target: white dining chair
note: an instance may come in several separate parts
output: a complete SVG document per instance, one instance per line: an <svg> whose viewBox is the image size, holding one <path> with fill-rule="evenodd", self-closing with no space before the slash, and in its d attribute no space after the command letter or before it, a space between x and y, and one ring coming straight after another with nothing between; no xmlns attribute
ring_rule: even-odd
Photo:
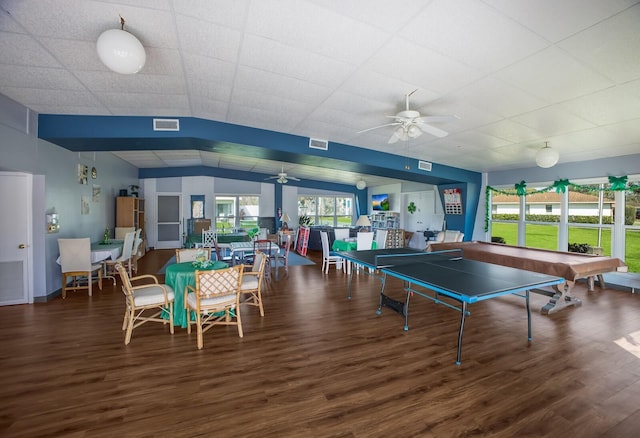
<svg viewBox="0 0 640 438"><path fill-rule="evenodd" d="M335 240L345 240L349 238L349 234L350 230L347 228L334 228L334 232Z"/></svg>
<svg viewBox="0 0 640 438"><path fill-rule="evenodd" d="M374 236L374 232L357 232L357 251L366 250L371 250Z"/></svg>
<svg viewBox="0 0 640 438"><path fill-rule="evenodd" d="M132 263L133 249L136 231L126 233L121 254L117 259L108 259L103 261L104 273L105 277L113 279L113 283L115 286L117 272L115 268L116 264L122 264L126 268L130 277L132 274Z"/></svg>
<svg viewBox="0 0 640 438"><path fill-rule="evenodd" d="M323 253L323 259L322 268L323 272L328 273L330 265L335 265L337 269L341 269L342 265L342 258L339 256L331 255L329 246L328 235L326 231L320 231Z"/></svg>
<svg viewBox="0 0 640 438"><path fill-rule="evenodd" d="M376 249L385 249L386 247L386 243L387 235L388 231L385 229L378 229L375 231L375 235Z"/></svg>

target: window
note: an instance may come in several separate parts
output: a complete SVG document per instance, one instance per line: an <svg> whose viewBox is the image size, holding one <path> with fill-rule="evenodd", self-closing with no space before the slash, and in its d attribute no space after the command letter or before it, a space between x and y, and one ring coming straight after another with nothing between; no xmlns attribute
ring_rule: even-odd
<svg viewBox="0 0 640 438"><path fill-rule="evenodd" d="M217 232L229 232L240 229L250 229L258 226L259 208L259 196L242 195L240 196L216 196L215 200L216 228Z"/></svg>
<svg viewBox="0 0 640 438"><path fill-rule="evenodd" d="M307 218L308 225L323 225L337 227L347 227L352 225L354 213L354 202L352 196L298 196L298 215L303 222Z"/></svg>
<svg viewBox="0 0 640 438"><path fill-rule="evenodd" d="M545 212L548 213L552 213L553 211L552 205L550 204L546 204L545 207Z"/></svg>

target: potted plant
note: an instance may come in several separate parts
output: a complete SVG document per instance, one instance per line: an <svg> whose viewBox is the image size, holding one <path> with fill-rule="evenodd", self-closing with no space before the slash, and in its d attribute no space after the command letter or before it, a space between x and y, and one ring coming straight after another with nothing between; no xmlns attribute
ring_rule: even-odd
<svg viewBox="0 0 640 438"><path fill-rule="evenodd" d="M129 188L130 192L130 196L134 197L138 197L139 190L139 186L137 185L130 185Z"/></svg>

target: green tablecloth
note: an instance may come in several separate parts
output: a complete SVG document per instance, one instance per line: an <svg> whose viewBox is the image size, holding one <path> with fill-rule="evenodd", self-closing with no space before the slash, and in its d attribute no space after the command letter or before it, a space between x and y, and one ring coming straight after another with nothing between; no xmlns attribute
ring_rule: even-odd
<svg viewBox="0 0 640 438"><path fill-rule="evenodd" d="M217 240L218 244L222 244L234 242L251 241L251 239L247 233L229 233L227 234L217 234ZM198 243L202 242L202 234L191 234L187 236L186 247L188 248L192 248Z"/></svg>
<svg viewBox="0 0 640 438"><path fill-rule="evenodd" d="M357 250L357 242L355 241L334 240L332 247L332 251L353 251ZM377 249L377 245L375 241L372 241L372 245L371 249Z"/></svg>
<svg viewBox="0 0 640 438"><path fill-rule="evenodd" d="M186 328L187 324L186 313L184 303L184 291L187 284L195 288L195 273L196 269L191 262L184 262L170 265L166 268L165 277L165 283L173 288L175 294L174 309L174 325ZM224 269L228 267L227 263L216 261L206 270Z"/></svg>

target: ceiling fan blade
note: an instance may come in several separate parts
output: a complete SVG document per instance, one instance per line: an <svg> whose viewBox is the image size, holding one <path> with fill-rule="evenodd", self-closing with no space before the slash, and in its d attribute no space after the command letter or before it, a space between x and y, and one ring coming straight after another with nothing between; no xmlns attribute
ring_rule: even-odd
<svg viewBox="0 0 640 438"><path fill-rule="evenodd" d="M418 123L420 124L416 124L423 132L427 133L439 138L446 137L449 133L441 129L425 123Z"/></svg>
<svg viewBox="0 0 640 438"><path fill-rule="evenodd" d="M418 123L439 122L450 122L454 120L459 120L460 118L459 116L455 115L445 115L443 116L422 116L418 119L416 119L417 124Z"/></svg>
<svg viewBox="0 0 640 438"><path fill-rule="evenodd" d="M300 181L300 179L296 177L287 176L288 179L296 181Z"/></svg>
<svg viewBox="0 0 640 438"><path fill-rule="evenodd" d="M274 179L279 178L279 176L273 176L265 178L265 180Z"/></svg>
<svg viewBox="0 0 640 438"><path fill-rule="evenodd" d="M366 132L384 127L391 126L399 125L401 123L399 122L391 122L393 123L389 123L370 128L357 132L357 134L360 134ZM394 116L388 116L391 117L396 117Z"/></svg>

